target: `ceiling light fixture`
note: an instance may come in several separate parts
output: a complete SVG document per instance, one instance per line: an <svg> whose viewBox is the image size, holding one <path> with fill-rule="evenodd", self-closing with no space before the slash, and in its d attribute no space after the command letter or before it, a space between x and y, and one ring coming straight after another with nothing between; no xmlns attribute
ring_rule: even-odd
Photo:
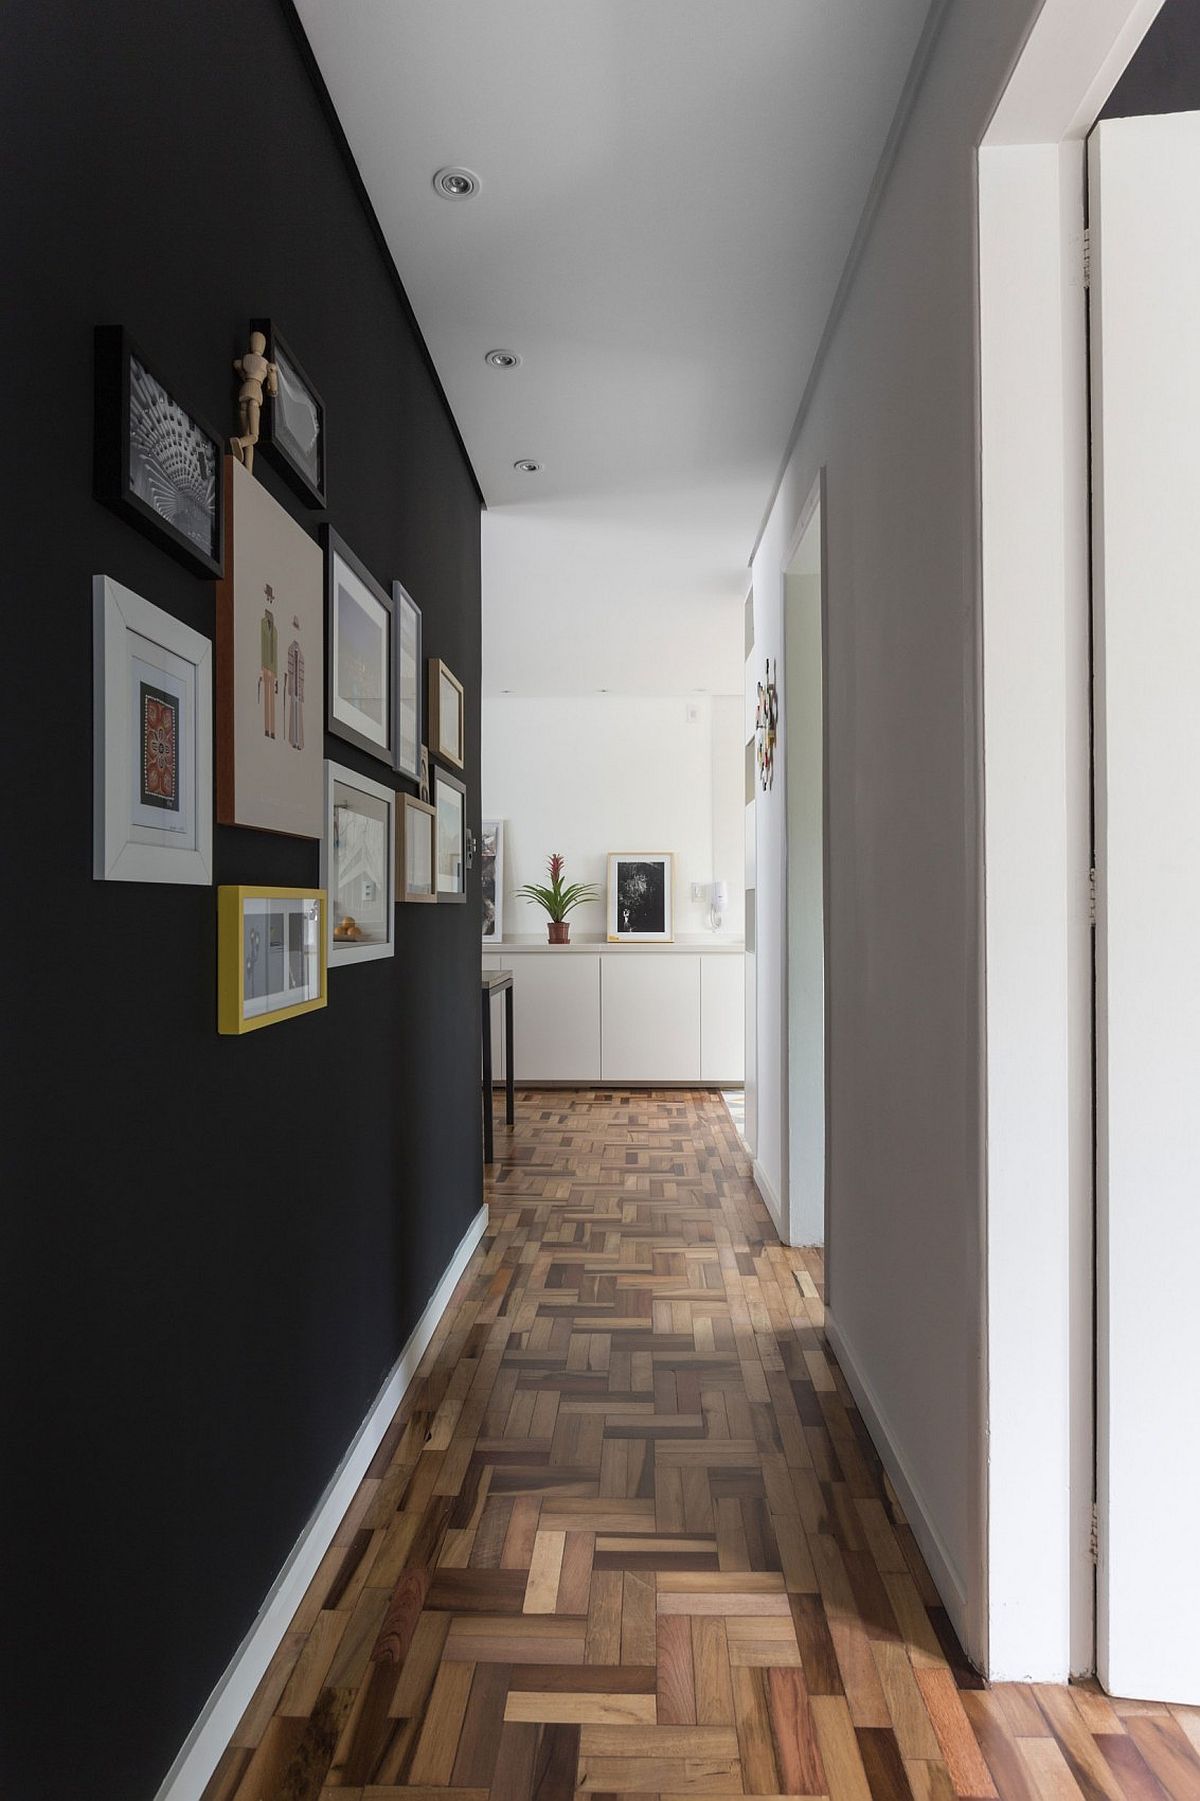
<svg viewBox="0 0 1200 1801"><path fill-rule="evenodd" d="M485 354L484 360L487 365L494 368L504 370L515 368L521 365L522 359L518 353L508 349L497 348L489 351Z"/></svg>
<svg viewBox="0 0 1200 1801"><path fill-rule="evenodd" d="M542 468L541 462L531 459L518 459L513 466L515 471L527 474L540 472Z"/></svg>
<svg viewBox="0 0 1200 1801"><path fill-rule="evenodd" d="M459 201L473 197L479 192L481 184L478 176L467 168L455 166L449 166L438 170L433 179L434 189L440 196L449 200Z"/></svg>

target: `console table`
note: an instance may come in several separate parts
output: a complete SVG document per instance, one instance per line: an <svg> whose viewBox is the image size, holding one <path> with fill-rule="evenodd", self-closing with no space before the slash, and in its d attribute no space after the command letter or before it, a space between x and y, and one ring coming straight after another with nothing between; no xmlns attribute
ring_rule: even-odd
<svg viewBox="0 0 1200 1801"><path fill-rule="evenodd" d="M491 1005L494 994L503 991L505 998L505 1057L506 1123L511 1126L514 1122L514 1040L513 979L511 969L483 969L482 974L482 1049L483 1085L484 1161L489 1164L494 1162L493 1069Z"/></svg>

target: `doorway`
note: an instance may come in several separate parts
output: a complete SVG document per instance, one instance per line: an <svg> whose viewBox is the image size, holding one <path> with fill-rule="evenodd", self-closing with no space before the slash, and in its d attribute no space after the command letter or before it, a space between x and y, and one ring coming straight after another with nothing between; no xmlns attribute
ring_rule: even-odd
<svg viewBox="0 0 1200 1801"><path fill-rule="evenodd" d="M781 1152L786 1241L792 1245L826 1245L827 1039L826 949L827 821L825 669L826 647L823 527L823 480L818 481L802 514L793 552L784 572L782 691L785 699L782 738L785 812L783 875L784 964L787 1002L784 1012L782 1139Z"/></svg>

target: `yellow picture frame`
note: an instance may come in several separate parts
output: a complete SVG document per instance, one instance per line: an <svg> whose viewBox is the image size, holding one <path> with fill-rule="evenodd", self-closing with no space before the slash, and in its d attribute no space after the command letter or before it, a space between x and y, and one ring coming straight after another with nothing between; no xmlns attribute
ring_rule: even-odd
<svg viewBox="0 0 1200 1801"><path fill-rule="evenodd" d="M327 895L324 889L276 886L220 885L217 891L218 927L218 1032L222 1035L242 1035L327 1006L328 997L328 970L326 940ZM243 926L246 902L255 900L310 901L317 903L318 994L314 997L247 1015L244 996Z"/></svg>

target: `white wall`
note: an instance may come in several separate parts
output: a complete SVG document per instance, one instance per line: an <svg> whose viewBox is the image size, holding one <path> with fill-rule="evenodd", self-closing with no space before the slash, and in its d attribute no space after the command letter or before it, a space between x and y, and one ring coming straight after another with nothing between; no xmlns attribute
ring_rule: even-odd
<svg viewBox="0 0 1200 1801"><path fill-rule="evenodd" d="M662 849L676 854L675 935L708 933L708 905L690 900L691 883L725 879L731 893L722 936L742 936L743 808L743 753L739 697L699 695L658 698L597 695L571 698L489 697L482 702L482 815L506 820L504 935L546 935L542 909L513 897L522 884L545 880L545 858L555 850L566 855L566 878L605 885L608 851ZM605 934L603 901L584 905L571 914L573 938Z"/></svg>
<svg viewBox="0 0 1200 1801"><path fill-rule="evenodd" d="M783 571L802 508L824 465L828 603L830 1007L831 1320L846 1372L883 1440L947 1605L968 1647L983 1656L982 1353L983 1076L980 695L976 419L975 149L1036 7L1033 0L988 0L988 5L950 7L817 378L754 561L755 665L782 652ZM779 1042L781 805L778 792L759 797L757 831L759 915L757 974L760 1157L772 1135L763 1070Z"/></svg>

